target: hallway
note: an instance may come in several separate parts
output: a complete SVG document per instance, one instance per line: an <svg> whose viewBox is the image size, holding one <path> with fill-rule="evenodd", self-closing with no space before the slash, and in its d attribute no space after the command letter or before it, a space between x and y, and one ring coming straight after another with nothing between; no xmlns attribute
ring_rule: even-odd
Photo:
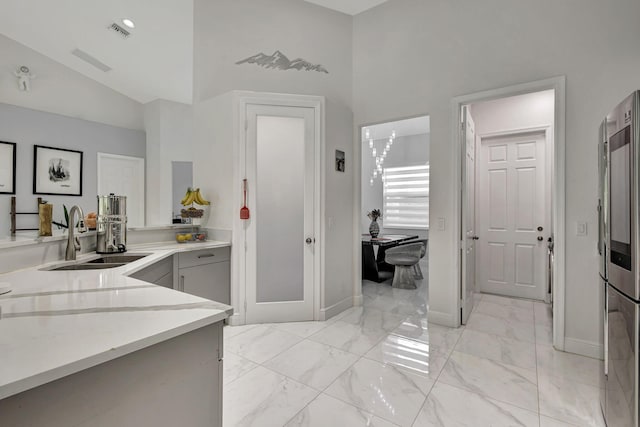
<svg viewBox="0 0 640 427"><path fill-rule="evenodd" d="M468 326L456 330L426 323L427 285L424 279L415 291L392 289L388 283L363 282L364 307L355 307L328 321L225 327L224 426L447 426L602 426L598 398L599 364L597 360L555 351L551 346L551 320L549 307L545 304L478 294ZM423 260L422 269L427 277L427 265Z"/></svg>

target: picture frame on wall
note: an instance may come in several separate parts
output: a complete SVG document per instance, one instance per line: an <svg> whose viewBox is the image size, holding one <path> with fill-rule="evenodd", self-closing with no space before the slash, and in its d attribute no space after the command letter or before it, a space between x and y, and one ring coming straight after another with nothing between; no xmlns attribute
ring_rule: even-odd
<svg viewBox="0 0 640 427"><path fill-rule="evenodd" d="M74 150L35 145L34 148L34 166L33 189L33 194L55 195L82 196L83 152Z"/></svg>
<svg viewBox="0 0 640 427"><path fill-rule="evenodd" d="M0 141L0 194L15 194L16 188L16 167L17 147L16 143Z"/></svg>
<svg viewBox="0 0 640 427"><path fill-rule="evenodd" d="M340 150L335 150L335 170L339 172L345 172L345 152Z"/></svg>

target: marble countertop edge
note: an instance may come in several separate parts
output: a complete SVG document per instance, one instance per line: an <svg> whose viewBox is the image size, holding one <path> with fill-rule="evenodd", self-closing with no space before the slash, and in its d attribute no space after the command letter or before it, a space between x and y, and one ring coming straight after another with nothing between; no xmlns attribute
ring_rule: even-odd
<svg viewBox="0 0 640 427"><path fill-rule="evenodd" d="M18 335L10 333L4 337L14 347L4 360L9 364L30 359L22 357L20 352L29 351L34 355L47 350L45 342L34 348L29 341L38 336L56 336L55 326L59 323L46 320L49 312L72 310L87 310L97 303L97 308L104 308L107 316L110 309L118 309L129 304L137 305L142 300L144 306L157 306L161 309L155 312L164 323L156 328L143 324L132 335L121 337L113 333L117 328L117 322L110 330L90 336L94 343L101 339L99 348L81 350L83 343L82 337L88 337L87 330L80 330L77 342L72 344L70 354L47 364L26 362L10 375L10 366L4 366L4 373L0 368L0 400L8 397L73 374L206 326L222 321L233 314L233 308L228 305L207 300L130 277L133 273L178 253L231 246L229 242L209 241L203 243L181 244L173 242L133 245L127 253L150 253L146 257L121 267L106 270L72 271L59 272L47 270L63 265L86 262L97 257L95 253L83 254L75 261L57 261L8 273L0 274L0 282L12 283L13 291L5 296L0 296L0 312L7 323L5 329L13 320L20 321L22 313L30 314L32 307L42 308L46 314L38 315L38 310L34 310L34 318L42 318L42 322L26 323L27 327ZM87 304L87 297L71 299L58 307L53 299L56 293L94 295L94 290L99 290L101 294ZM115 295L130 288L136 291L135 300L109 298L110 288L101 286L102 280L114 287ZM187 308L188 316L176 317L170 314L174 304L194 304ZM55 318L64 326L75 328L74 316ZM4 346L0 335L0 349ZM109 322L110 317L105 317L105 322ZM171 299L174 292L177 298ZM22 339L26 346L20 345ZM76 345L79 351L73 350Z"/></svg>
<svg viewBox="0 0 640 427"><path fill-rule="evenodd" d="M8 383L0 385L0 400L77 373L101 364L152 346L179 336L224 320L234 311L230 310L219 312L175 328L158 333L125 345L78 360L73 361L65 365Z"/></svg>

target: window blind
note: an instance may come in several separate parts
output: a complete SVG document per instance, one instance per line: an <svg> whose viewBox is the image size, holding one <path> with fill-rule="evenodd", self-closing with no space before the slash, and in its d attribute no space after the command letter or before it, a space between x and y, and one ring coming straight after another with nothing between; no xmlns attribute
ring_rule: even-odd
<svg viewBox="0 0 640 427"><path fill-rule="evenodd" d="M429 164L418 166L389 168L385 168L383 172L383 216L384 226L388 228L428 229L429 223Z"/></svg>

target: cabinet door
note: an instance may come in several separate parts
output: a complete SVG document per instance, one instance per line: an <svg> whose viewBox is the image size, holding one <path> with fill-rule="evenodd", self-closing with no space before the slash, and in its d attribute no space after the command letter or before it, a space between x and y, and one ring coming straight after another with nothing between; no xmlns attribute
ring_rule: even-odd
<svg viewBox="0 0 640 427"><path fill-rule="evenodd" d="M230 266L229 262L221 262L180 269L180 284L184 292L201 297L226 304L230 304Z"/></svg>

